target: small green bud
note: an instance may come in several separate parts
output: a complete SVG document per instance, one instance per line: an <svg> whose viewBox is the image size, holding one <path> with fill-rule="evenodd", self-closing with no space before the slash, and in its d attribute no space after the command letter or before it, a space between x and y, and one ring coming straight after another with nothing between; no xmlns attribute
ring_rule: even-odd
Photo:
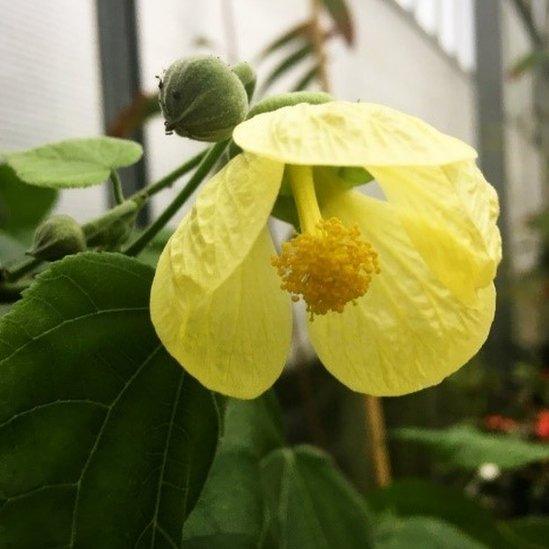
<svg viewBox="0 0 549 549"><path fill-rule="evenodd" d="M245 86L238 76L225 64L215 56L196 56L175 61L165 72L159 83L159 101L165 121L166 133L174 132L181 136L201 141L214 142L227 139L231 136L233 128L245 119L248 109L248 100Z"/></svg>
<svg viewBox="0 0 549 549"><path fill-rule="evenodd" d="M248 102L252 99L255 89L256 85L256 75L254 70L251 65L246 62L240 62L232 67L232 71L236 74L244 86L248 97Z"/></svg>
<svg viewBox="0 0 549 549"><path fill-rule="evenodd" d="M42 223L37 229L35 233L33 247L27 254L42 260L51 261L58 260L68 255L74 254L86 250L86 241L83 230L77 222L71 217L67 215L54 215Z"/></svg>

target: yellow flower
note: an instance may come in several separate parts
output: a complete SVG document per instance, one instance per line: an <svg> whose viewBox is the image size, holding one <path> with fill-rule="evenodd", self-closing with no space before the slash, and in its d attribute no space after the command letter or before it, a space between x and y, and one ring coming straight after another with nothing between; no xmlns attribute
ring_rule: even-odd
<svg viewBox="0 0 549 549"><path fill-rule="evenodd" d="M397 395L412 392L437 383L468 361L485 341L494 315L495 291L492 283L501 254L501 241L497 227L498 203L496 194L475 165L476 152L466 144L442 134L420 120L379 105L330 101L320 105L299 104L256 116L235 128L233 139L243 150L204 186L192 208L170 240L159 261L151 295L151 317L162 343L186 370L208 388L239 398L254 398L270 387L281 373L290 348L292 328L291 302L304 297L310 314L308 335L321 361L332 374L351 389L375 395ZM266 224L279 193L291 190L303 232L285 245L277 258ZM338 168L362 167L377 180L388 200L373 199L349 188Z"/></svg>

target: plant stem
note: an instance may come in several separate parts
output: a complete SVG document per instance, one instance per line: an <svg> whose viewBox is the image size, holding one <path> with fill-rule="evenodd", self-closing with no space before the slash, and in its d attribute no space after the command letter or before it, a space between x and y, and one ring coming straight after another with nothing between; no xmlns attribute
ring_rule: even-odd
<svg viewBox="0 0 549 549"><path fill-rule="evenodd" d="M0 304L13 303L17 301L21 298L22 293L29 285L25 283L18 283L16 284L8 284L0 285Z"/></svg>
<svg viewBox="0 0 549 549"><path fill-rule="evenodd" d="M159 192L167 187L172 185L175 181L190 171L199 164L211 149L207 149L199 153L165 176L156 182L142 189L130 197L131 199L140 198L148 198Z"/></svg>
<svg viewBox="0 0 549 549"><path fill-rule="evenodd" d="M164 189L168 187L203 161L212 152L219 146L220 150L215 158L211 158L211 163L209 163L208 171L219 157L225 148L226 143L220 144L218 144L195 155L180 166L154 183L133 194L129 199L147 199ZM33 257L24 259L9 269L4 269L0 274L0 284L4 281L9 282L14 282L24 276L43 262ZM115 199L117 206L125 201L119 175L114 169L111 173L111 178ZM202 181L208 172L201 174L198 178L192 178L187 186L182 192L184 196L182 205L192 192ZM159 228L155 230L153 236L163 227L166 222L159 223L158 219L149 229L153 228L158 222ZM147 230L139 237L144 239ZM168 220L170 219L175 212L169 214ZM140 238L133 243L137 245ZM192 186L194 181L194 188L187 189ZM167 213L165 211L159 219ZM147 239L144 245L148 243Z"/></svg>
<svg viewBox="0 0 549 549"><path fill-rule="evenodd" d="M372 460L375 479L377 486L382 487L387 486L391 481L391 475L389 459L387 448L385 425L382 406L380 398L369 395L365 395L365 402L366 414L365 414L370 455Z"/></svg>
<svg viewBox="0 0 549 549"><path fill-rule="evenodd" d="M42 260L35 258L25 258L20 262L10 269L5 271L4 276L6 281L13 282L17 280L34 269L36 267L42 263Z"/></svg>
<svg viewBox="0 0 549 549"><path fill-rule="evenodd" d="M170 220L192 194L207 175L228 145L228 141L224 141L216 144L205 154L195 172L187 184L174 199L157 219L133 242L121 252L127 255L134 256L143 250L146 246Z"/></svg>
<svg viewBox="0 0 549 549"><path fill-rule="evenodd" d="M112 169L110 176L111 181L113 185L113 191L115 202L118 205L124 202L124 196L121 181L117 171Z"/></svg>

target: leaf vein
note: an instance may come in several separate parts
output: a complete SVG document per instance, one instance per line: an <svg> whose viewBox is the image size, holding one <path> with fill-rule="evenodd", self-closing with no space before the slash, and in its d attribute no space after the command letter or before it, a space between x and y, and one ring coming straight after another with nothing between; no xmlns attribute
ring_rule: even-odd
<svg viewBox="0 0 549 549"><path fill-rule="evenodd" d="M113 410L126 391L140 374L156 354L162 347L161 343L152 351L129 379L116 397L109 406L109 409L101 426L96 437L94 444L84 465L80 476L77 482L77 491L74 505L71 532L70 548L74 547L76 532L76 524L82 481L99 445L99 442L108 423Z"/></svg>

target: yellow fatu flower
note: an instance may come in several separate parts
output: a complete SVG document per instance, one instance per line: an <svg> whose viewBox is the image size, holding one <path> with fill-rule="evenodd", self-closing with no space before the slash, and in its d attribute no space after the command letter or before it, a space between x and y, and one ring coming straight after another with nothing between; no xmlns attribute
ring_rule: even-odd
<svg viewBox="0 0 549 549"><path fill-rule="evenodd" d="M351 389L374 395L401 395L438 383L469 360L484 343L493 319L495 298L493 283L501 253L501 240L496 224L499 203L495 192L475 165L476 151L461 141L442 134L420 120L380 105L334 101L318 105L304 103L260 114L237 126L232 137L243 150L203 187L193 207L169 241L159 261L151 293L151 318L158 334L170 354L206 387L237 398L254 398L270 387L281 373L291 345L292 323L291 302L304 299L309 315L309 337L321 361L332 374ZM283 246L277 257L266 222L280 193L295 202L301 232ZM387 200L371 198L351 188L345 173L353 170L376 178Z"/></svg>

